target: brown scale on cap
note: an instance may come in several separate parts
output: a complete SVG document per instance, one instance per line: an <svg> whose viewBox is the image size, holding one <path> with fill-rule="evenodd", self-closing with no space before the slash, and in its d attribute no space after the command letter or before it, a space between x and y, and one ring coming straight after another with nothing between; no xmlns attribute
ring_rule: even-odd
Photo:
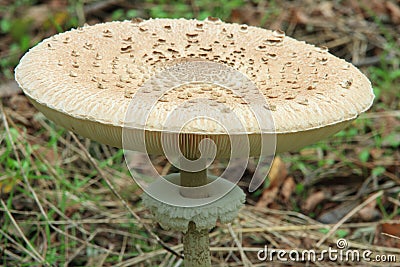
<svg viewBox="0 0 400 267"><path fill-rule="evenodd" d="M103 36L109 38L113 37L113 35L111 31L112 30L107 29L104 29L103 32Z"/></svg>
<svg viewBox="0 0 400 267"><path fill-rule="evenodd" d="M351 120L370 106L373 98L371 86L367 78L352 65L331 55L325 47L315 47L286 36L283 31L271 31L251 26L225 23L218 19L210 17L203 21L179 19L155 19L149 20L135 19L131 21L104 23L65 32L43 41L24 56L16 70L16 79L27 95L35 101L74 118L95 121L108 125L121 126L131 97L155 74L169 67L193 60L212 61L234 69L242 73L254 82L260 94L264 96L274 116L276 132L281 133L291 133L297 131L304 131ZM183 101L190 100L197 97L207 98L211 92L218 92L222 95L216 98L232 110L247 102L215 86L205 90L197 85L197 90L188 89L192 96L185 95L182 100L181 92L174 90L164 98L160 110L167 107L171 109ZM250 125L247 131L256 132ZM202 131L207 132L206 126ZM156 85L153 90L157 91Z"/></svg>
<svg viewBox="0 0 400 267"><path fill-rule="evenodd" d="M91 50L93 49L93 44L88 42L84 42L86 43L82 46L86 49Z"/></svg>

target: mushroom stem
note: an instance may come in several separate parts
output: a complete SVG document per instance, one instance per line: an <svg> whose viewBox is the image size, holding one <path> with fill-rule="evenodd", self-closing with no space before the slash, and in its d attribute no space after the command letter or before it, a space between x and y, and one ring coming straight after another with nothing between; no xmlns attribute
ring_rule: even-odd
<svg viewBox="0 0 400 267"><path fill-rule="evenodd" d="M184 255L184 267L206 267L211 266L211 259L209 249L209 238L207 229L197 230L195 223L191 221L189 223L187 232L183 235Z"/></svg>
<svg viewBox="0 0 400 267"><path fill-rule="evenodd" d="M202 187L208 183L207 173L207 169L197 172L189 172L181 170L180 171L180 185L184 187L185 188L181 188L180 192L182 196L190 198L204 198L208 197L208 192L207 194L206 188Z"/></svg>
<svg viewBox="0 0 400 267"><path fill-rule="evenodd" d="M196 230L196 225L192 220L189 223L187 232L183 235L184 255L184 267L206 267L211 266L211 260L209 246L209 238L207 229ZM185 188L181 188L180 192L182 196L190 198L203 198L208 197L208 194L203 186L208 183L207 170L206 168L198 172L189 172L180 170L180 179L181 185Z"/></svg>

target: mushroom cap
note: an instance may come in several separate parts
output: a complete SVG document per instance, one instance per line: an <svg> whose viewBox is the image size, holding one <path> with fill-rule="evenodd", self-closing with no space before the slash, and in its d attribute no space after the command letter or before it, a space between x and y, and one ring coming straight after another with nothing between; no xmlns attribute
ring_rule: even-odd
<svg viewBox="0 0 400 267"><path fill-rule="evenodd" d="M216 120L230 121L228 114L233 112L243 126L236 130L232 122L230 135L245 135L249 137L251 155L258 155L262 138L269 135L277 137L276 152L294 150L326 137L342 129L371 106L374 96L369 80L353 65L330 54L326 48L321 48L287 37L282 31L272 31L252 26L224 23L217 19L209 18L203 21L180 19L158 19L112 22L83 27L59 34L44 40L24 55L15 71L15 79L33 104L50 119L64 127L96 141L118 147L123 147L123 133L129 107L139 92L150 97L136 98L136 104L144 106L154 100L155 95L159 97L144 123L139 120L131 121L130 135L144 134L148 153L163 154L160 142L163 133L174 133L179 125L169 126L174 121L184 121L202 111L208 110ZM196 70L186 70L201 62L218 64L223 70L215 75L223 78L227 68L241 74L254 84L255 90L229 83L229 78L224 85L211 81L190 83L172 88L164 95L157 95L159 83L147 90L143 86L159 73L172 71L179 77L179 70L188 75ZM226 157L230 150L225 147L229 142L229 136L223 128L210 119L197 118L178 130L183 139L200 140L205 137L213 140L218 148L217 157ZM274 124L270 128L260 127L255 117L251 115L252 108L272 118ZM196 98L213 100L209 103L204 101L196 102ZM176 112L181 107L185 112ZM245 101L238 95L246 96ZM248 103L257 103L249 107Z"/></svg>

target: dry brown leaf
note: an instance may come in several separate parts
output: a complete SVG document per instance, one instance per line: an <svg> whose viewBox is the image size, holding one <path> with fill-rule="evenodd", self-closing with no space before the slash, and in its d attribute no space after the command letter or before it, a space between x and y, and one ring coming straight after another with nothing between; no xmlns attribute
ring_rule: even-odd
<svg viewBox="0 0 400 267"><path fill-rule="evenodd" d="M381 158L382 154L383 156L384 150L380 148L372 148L370 151L370 155L371 155L373 159L377 159Z"/></svg>
<svg viewBox="0 0 400 267"><path fill-rule="evenodd" d="M360 210L357 214L363 221L373 221L380 217L380 213L376 210L376 200L375 200L371 202L366 206Z"/></svg>
<svg viewBox="0 0 400 267"><path fill-rule="evenodd" d="M279 187L283 182L287 176L287 171L285 163L283 162L279 156L276 156L271 166L270 171L268 175L270 183L269 187Z"/></svg>
<svg viewBox="0 0 400 267"><path fill-rule="evenodd" d="M385 222L386 223L382 223L376 228L374 244L389 247L395 247L400 248L400 222L393 222L389 223ZM399 219L399 217L396 218Z"/></svg>
<svg viewBox="0 0 400 267"><path fill-rule="evenodd" d="M282 186L281 193L285 202L288 202L296 186L296 184L292 176L289 176L284 182Z"/></svg>
<svg viewBox="0 0 400 267"><path fill-rule="evenodd" d="M385 223L381 224L382 228L382 233L385 233L391 235L396 236L400 238L400 222L398 223Z"/></svg>
<svg viewBox="0 0 400 267"><path fill-rule="evenodd" d="M268 175L270 183L269 187L265 189L264 190L261 197L260 198L256 205L256 207L265 207L272 203L275 199L279 191L279 189L282 184L287 176L287 172L285 163L283 162L279 156L276 156L271 166L270 171Z"/></svg>
<svg viewBox="0 0 400 267"><path fill-rule="evenodd" d="M307 212L314 210L316 206L322 202L326 197L327 196L325 192L323 191L319 191L315 192L308 197L305 202L302 206L302 209Z"/></svg>
<svg viewBox="0 0 400 267"><path fill-rule="evenodd" d="M262 195L259 200L256 204L255 206L258 207L266 207L273 203L278 193L278 187L269 187L263 191Z"/></svg>
<svg viewBox="0 0 400 267"><path fill-rule="evenodd" d="M317 149L315 148L310 147L312 148L306 148L302 149L299 151L300 155L305 156L315 156L317 153Z"/></svg>
<svg viewBox="0 0 400 267"><path fill-rule="evenodd" d="M389 12L393 23L398 24L400 24L400 7L396 4L395 3L390 1L386 1L386 8L387 8Z"/></svg>

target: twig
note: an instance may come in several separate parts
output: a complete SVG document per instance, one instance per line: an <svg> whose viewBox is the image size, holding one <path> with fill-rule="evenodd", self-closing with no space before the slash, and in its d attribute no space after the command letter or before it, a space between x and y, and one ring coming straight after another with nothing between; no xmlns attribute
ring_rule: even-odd
<svg viewBox="0 0 400 267"><path fill-rule="evenodd" d="M246 233L269 232L277 231L284 232L300 231L315 230L324 229L333 227L337 224L319 224L315 225L314 224L310 225L295 225L277 226L255 227L238 228L234 228L235 233L236 232ZM376 222L368 222L354 223L342 224L339 228L359 228L371 226L376 226L383 222L378 221ZM399 223L399 220L393 220L391 221L383 221L386 223Z"/></svg>
<svg viewBox="0 0 400 267"><path fill-rule="evenodd" d="M226 252L235 251L239 251L241 250L237 247L212 247L211 246L210 251L217 252ZM258 247L242 247L241 249L246 252L257 252L261 249L265 249L264 248Z"/></svg>
<svg viewBox="0 0 400 267"><path fill-rule="evenodd" d="M343 224L355 214L367 205L383 194L383 191L379 191L371 196L366 200L362 203L356 207L347 214L337 223L333 226L325 236L320 239L320 240L316 245L316 247L320 247L323 242L328 238Z"/></svg>
<svg viewBox="0 0 400 267"><path fill-rule="evenodd" d="M1 229L0 230L0 234L4 236L11 242L28 255L35 260L35 261L40 262L40 259L36 257L38 256L34 254L30 251L20 244L9 235Z"/></svg>
<svg viewBox="0 0 400 267"><path fill-rule="evenodd" d="M377 64L383 61L390 61L394 59L395 57L392 55L386 56L388 57L383 58L380 56L366 57L368 58L361 59L354 63L354 65L358 67L369 66Z"/></svg>
<svg viewBox="0 0 400 267"><path fill-rule="evenodd" d="M392 110L390 111L374 112L370 112L359 115L361 116L357 119L369 119L374 118L391 117L400 117L400 110Z"/></svg>
<svg viewBox="0 0 400 267"><path fill-rule="evenodd" d="M116 224L131 223L135 220L134 219L124 218L118 218L110 217L112 218L94 219L89 219L73 220L67 219L69 220L56 220L58 221L50 220L46 222L45 222L33 220L34 221L19 221L20 224L35 225L42 225L48 223L50 223L56 225L68 225L72 224L72 225L93 224ZM4 209L0 208L0 212Z"/></svg>
<svg viewBox="0 0 400 267"><path fill-rule="evenodd" d="M118 261L121 262L123 258L123 256L125 252L127 244L128 237L126 236L124 236L123 239L121 247L120 254L118 258Z"/></svg>
<svg viewBox="0 0 400 267"><path fill-rule="evenodd" d="M12 252L7 249L0 244L0 255L2 255L6 254L6 255L14 258L18 260L19 263L25 263L26 261L26 260ZM5 233L1 230L0 228L0 232ZM18 245L20 245L19 243Z"/></svg>
<svg viewBox="0 0 400 267"><path fill-rule="evenodd" d="M232 228L232 226L229 222L228 227L228 229L235 243L239 250L242 261L245 267L250 266L251 263L247 257L244 251L243 250L241 243L238 239L235 233Z"/></svg>
<svg viewBox="0 0 400 267"><path fill-rule="evenodd" d="M386 236L400 240L400 237L390 234L382 232L381 234Z"/></svg>
<svg viewBox="0 0 400 267"><path fill-rule="evenodd" d="M127 260L123 262L116 264L115 267L121 267L136 266L140 263L156 256L162 255L166 253L165 249L161 249L153 251L135 257ZM171 248L172 249L175 251L178 251L183 249L183 245L181 244L179 245L177 245Z"/></svg>

